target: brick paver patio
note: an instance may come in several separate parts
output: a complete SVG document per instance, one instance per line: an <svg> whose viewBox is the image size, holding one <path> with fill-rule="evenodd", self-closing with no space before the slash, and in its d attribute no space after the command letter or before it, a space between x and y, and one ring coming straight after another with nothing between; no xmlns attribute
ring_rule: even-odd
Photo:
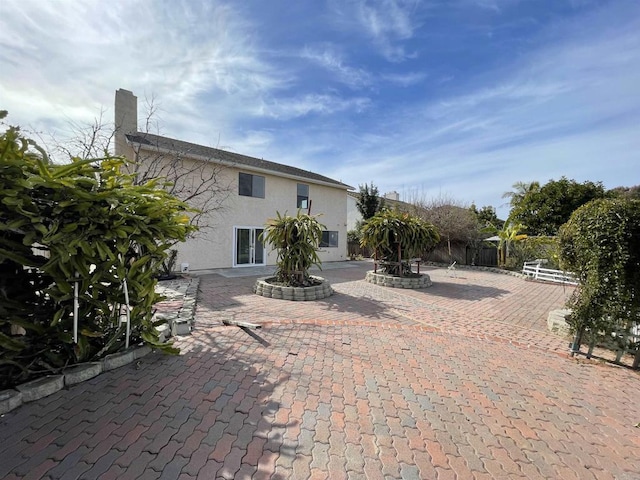
<svg viewBox="0 0 640 480"><path fill-rule="evenodd" d="M435 286L423 291L394 290L363 283L365 265L324 271L337 293L319 302L289 302L257 297L249 291L256 277L230 278L214 275L202 277L194 333L177 341L184 353L175 357L156 354L10 412L0 419L0 478L95 479L250 479L352 479L535 478L639 480L640 474L640 378L637 372L608 364L566 357L567 341L545 332L546 313L562 305L571 291L561 286L527 282L507 275L459 270L454 278L444 269L429 269ZM221 325L224 318L264 323L263 329L249 331Z"/></svg>

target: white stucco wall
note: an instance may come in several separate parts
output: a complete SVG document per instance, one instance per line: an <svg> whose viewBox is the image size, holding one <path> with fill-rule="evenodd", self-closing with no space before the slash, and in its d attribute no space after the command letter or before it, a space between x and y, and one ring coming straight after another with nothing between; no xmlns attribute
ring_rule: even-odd
<svg viewBox="0 0 640 480"><path fill-rule="evenodd" d="M321 214L318 220L326 226L326 230L338 232L338 247L323 247L318 254L323 262L346 260L346 190L312 183L234 168L227 168L224 173L230 184L230 192L222 210L202 220L207 227L183 244L178 245L178 264L189 263L190 270L194 271L206 269L233 267L235 258L234 245L235 227L263 228L268 219L276 216L276 212L293 215L297 214L297 183L309 184L309 194L313 215ZM238 173L242 172L265 176L265 199L238 195ZM276 252L266 245L266 265L274 265L276 260Z"/></svg>

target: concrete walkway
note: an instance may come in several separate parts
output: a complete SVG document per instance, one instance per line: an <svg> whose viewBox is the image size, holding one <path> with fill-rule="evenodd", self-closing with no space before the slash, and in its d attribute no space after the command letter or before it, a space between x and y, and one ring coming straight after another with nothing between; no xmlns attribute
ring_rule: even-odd
<svg viewBox="0 0 640 480"><path fill-rule="evenodd" d="M324 270L337 294L318 302L289 302L258 297L250 293L255 277L227 278L216 274L201 277L195 331L177 342L183 353L179 356L148 355L139 361L10 412L0 419L0 478L175 479L308 479L557 478L639 480L640 474L640 375L628 369L566 357L567 341L545 333L546 312L561 306L571 291L560 286L534 283L507 275L458 270L454 278L445 269L428 269L435 286L422 291L393 290L362 282L368 264L348 263L344 268ZM249 331L221 325L225 318L263 323L263 329Z"/></svg>

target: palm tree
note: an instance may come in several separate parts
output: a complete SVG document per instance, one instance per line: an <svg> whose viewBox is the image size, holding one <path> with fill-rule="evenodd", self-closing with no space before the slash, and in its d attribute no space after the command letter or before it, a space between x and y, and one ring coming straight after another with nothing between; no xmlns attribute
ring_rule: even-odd
<svg viewBox="0 0 640 480"><path fill-rule="evenodd" d="M541 189L539 181L525 182L519 181L512 184L513 191L505 192L502 196L502 198L509 198L509 204L512 208L516 206L529 194L538 192Z"/></svg>
<svg viewBox="0 0 640 480"><path fill-rule="evenodd" d="M525 228L522 224L517 224L507 221L504 225L502 230L497 233L500 238L500 242L498 248L500 259L499 263L504 267L509 256L509 248L512 243L527 238L527 235L519 233Z"/></svg>

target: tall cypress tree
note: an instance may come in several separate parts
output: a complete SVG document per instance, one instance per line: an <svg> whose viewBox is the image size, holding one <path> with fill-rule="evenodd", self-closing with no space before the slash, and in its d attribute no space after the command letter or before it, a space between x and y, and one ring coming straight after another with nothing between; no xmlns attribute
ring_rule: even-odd
<svg viewBox="0 0 640 480"><path fill-rule="evenodd" d="M364 221L365 221L374 216L376 213L384 208L384 199L379 197L379 192L377 187L372 182L370 186L366 183L363 185L359 185L359 197L356 205Z"/></svg>

